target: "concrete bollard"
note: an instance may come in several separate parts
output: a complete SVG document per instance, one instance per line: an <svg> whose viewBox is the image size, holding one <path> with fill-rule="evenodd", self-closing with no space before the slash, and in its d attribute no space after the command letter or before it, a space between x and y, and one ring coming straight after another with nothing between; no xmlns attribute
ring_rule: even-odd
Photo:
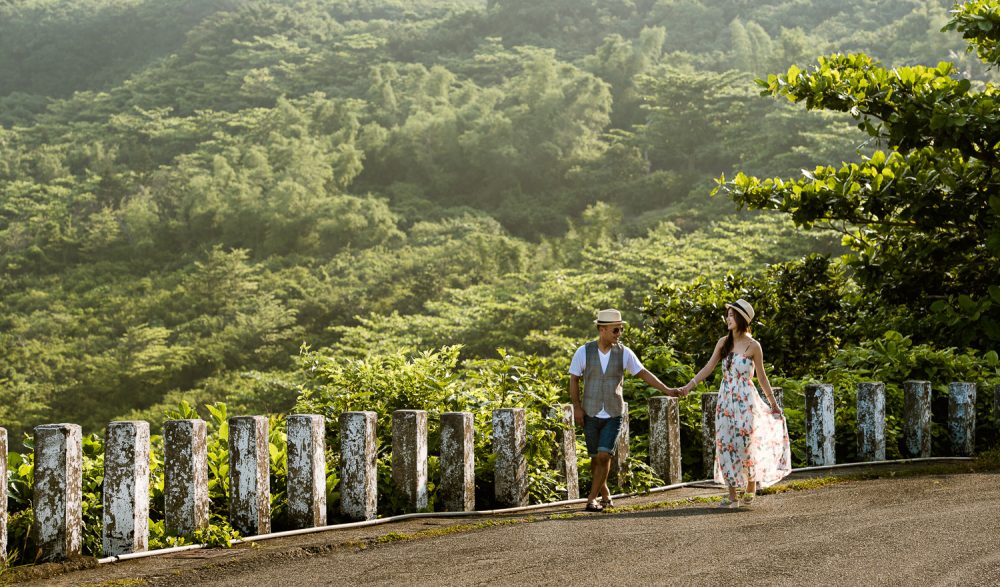
<svg viewBox="0 0 1000 587"><path fill-rule="evenodd" d="M187 536L198 530L206 529L209 525L208 465L207 460L207 423L199 419L165 421L163 425L164 447L164 522L167 533L180 536Z"/></svg>
<svg viewBox="0 0 1000 587"><path fill-rule="evenodd" d="M441 415L441 447L440 452L441 484L439 488L446 511L475 511L474 421L473 413L464 412L449 412Z"/></svg>
<svg viewBox="0 0 1000 587"><path fill-rule="evenodd" d="M715 416L718 399L718 392L711 392L701 394L702 421L703 459L703 471L706 478L710 479L714 478L715 456L716 451L715 428Z"/></svg>
<svg viewBox="0 0 1000 587"><path fill-rule="evenodd" d="M772 392L778 404L782 409L784 408L783 395L783 388L779 387L772 387ZM765 404L769 405L766 395L763 388L758 388L758 392L761 398Z"/></svg>
<svg viewBox="0 0 1000 587"><path fill-rule="evenodd" d="M681 483L682 479L680 436L679 403L677 398L662 396L656 396L648 398L649 422L649 442L650 464L659 477L669 484Z"/></svg>
<svg viewBox="0 0 1000 587"><path fill-rule="evenodd" d="M286 493L288 500L288 516L291 527L297 529L325 526L327 518L325 444L325 418L320 415L300 415L289 415L286 419L287 449L287 480Z"/></svg>
<svg viewBox="0 0 1000 587"><path fill-rule="evenodd" d="M830 465L835 464L835 420L834 393L833 386L828 384L811 384L805 386L806 438L807 464L814 466Z"/></svg>
<svg viewBox="0 0 1000 587"><path fill-rule="evenodd" d="M105 441L103 498L103 525L102 532L103 552L105 556L115 556L135 552L142 552L148 549L149 526L150 428L146 421L117 421L108 424Z"/></svg>
<svg viewBox="0 0 1000 587"><path fill-rule="evenodd" d="M34 484L33 491L34 521L33 530L41 561L54 561L80 555L82 550L82 434L80 426L75 424L51 424L34 427Z"/></svg>
<svg viewBox="0 0 1000 587"><path fill-rule="evenodd" d="M931 405L932 391L930 382L909 380L903 383L904 395L904 456L912 458L926 458L931 456Z"/></svg>
<svg viewBox="0 0 1000 587"><path fill-rule="evenodd" d="M621 427L616 445L615 452L611 459L611 465L608 483L616 485L620 489L626 485L627 480L627 476L629 472L628 461L630 454L630 435L628 403L624 401Z"/></svg>
<svg viewBox="0 0 1000 587"><path fill-rule="evenodd" d="M341 510L344 515L353 520L370 520L375 518L377 514L376 426L377 414L371 411L344 412L339 419L341 442Z"/></svg>
<svg viewBox="0 0 1000 587"><path fill-rule="evenodd" d="M993 415L994 419L1000 424L1000 384L996 384L994 388Z"/></svg>
<svg viewBox="0 0 1000 587"><path fill-rule="evenodd" d="M857 424L858 458L862 461L880 461L885 460L886 448L885 425L885 387L883 383L877 382L864 382L857 384L856 406L857 412Z"/></svg>
<svg viewBox="0 0 1000 587"><path fill-rule="evenodd" d="M269 424L266 416L241 416L229 418L229 517L231 525L244 536L250 536L270 533L269 440Z"/></svg>
<svg viewBox="0 0 1000 587"><path fill-rule="evenodd" d="M428 427L427 412L422 410L396 410L392 417L392 440L391 469L393 481L406 498L406 506L409 511L422 511L428 507L428 486L427 433Z"/></svg>
<svg viewBox="0 0 1000 587"><path fill-rule="evenodd" d="M495 498L499 505L512 507L528 505L526 460L524 453L526 442L526 427L525 410L521 408L493 409L493 449L495 456Z"/></svg>
<svg viewBox="0 0 1000 587"><path fill-rule="evenodd" d="M7 523L7 502L8 496L7 481L8 477L7 473L8 465L8 434L6 428L0 428L0 481L0 521L0 568L3 567L7 557L7 544L8 540Z"/></svg>
<svg viewBox="0 0 1000 587"><path fill-rule="evenodd" d="M564 404L557 408L557 412L561 426L559 447L560 469L565 485L565 492L562 499L571 500L579 499L579 482L576 443L576 435L573 404Z"/></svg>
<svg viewBox="0 0 1000 587"><path fill-rule="evenodd" d="M948 426L951 443L952 451L955 456L972 456L975 451L975 431L976 415L975 411L976 395L976 383L962 383L954 382L949 384L949 417Z"/></svg>

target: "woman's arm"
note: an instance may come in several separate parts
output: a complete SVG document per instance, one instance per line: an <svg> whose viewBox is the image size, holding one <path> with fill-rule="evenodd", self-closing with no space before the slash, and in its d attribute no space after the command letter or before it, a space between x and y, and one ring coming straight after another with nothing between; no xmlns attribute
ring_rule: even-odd
<svg viewBox="0 0 1000 587"><path fill-rule="evenodd" d="M754 340L750 347L750 351L754 365L757 379L766 396L773 413L780 413L781 409L776 400L773 394L771 386L763 365L762 348L758 341Z"/></svg>
<svg viewBox="0 0 1000 587"><path fill-rule="evenodd" d="M687 393L699 383L707 379L714 370L721 358L722 349L725 338L719 340L710 359L706 364L684 388Z"/></svg>

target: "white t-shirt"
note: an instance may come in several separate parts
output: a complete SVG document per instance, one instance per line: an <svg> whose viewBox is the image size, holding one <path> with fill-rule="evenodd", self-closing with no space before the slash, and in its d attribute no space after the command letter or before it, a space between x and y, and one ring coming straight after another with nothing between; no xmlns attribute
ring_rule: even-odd
<svg viewBox="0 0 1000 587"><path fill-rule="evenodd" d="M633 375L637 375L644 369L634 352L627 347L623 347L623 369ZM586 345L578 348L572 359L569 371L571 375L582 377L586 366ZM611 352L603 353L598 347L598 355L601 365L602 372L606 371L609 361ZM609 418L611 417L602 406L601 411L594 417L603 418Z"/></svg>

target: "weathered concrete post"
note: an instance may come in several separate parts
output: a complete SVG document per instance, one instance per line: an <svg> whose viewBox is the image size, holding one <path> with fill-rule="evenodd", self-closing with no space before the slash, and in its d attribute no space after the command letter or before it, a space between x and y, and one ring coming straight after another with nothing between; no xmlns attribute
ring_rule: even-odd
<svg viewBox="0 0 1000 587"><path fill-rule="evenodd" d="M103 553L107 556L146 551L148 547L149 525L150 429L146 421L117 421L108 423L105 442L103 498L103 526L102 531Z"/></svg>
<svg viewBox="0 0 1000 587"><path fill-rule="evenodd" d="M325 418L320 415L311 415L297 414L286 417L287 449L287 489L289 522L293 529L298 529L325 526L327 519L325 443Z"/></svg>
<svg viewBox="0 0 1000 587"><path fill-rule="evenodd" d="M772 387L772 392L778 404L782 409L784 408L783 395L783 388L779 387ZM759 387L758 390L760 397L767 405L768 401L766 395L762 387Z"/></svg>
<svg viewBox="0 0 1000 587"><path fill-rule="evenodd" d="M1000 424L1000 384L996 384L994 388L993 416L996 421Z"/></svg>
<svg viewBox="0 0 1000 587"><path fill-rule="evenodd" d="M715 416L718 399L718 392L711 392L701 394L702 421L703 459L703 471L706 478L711 479L714 477L714 473L716 445L715 436Z"/></svg>
<svg viewBox="0 0 1000 587"><path fill-rule="evenodd" d="M449 412L441 414L441 443L440 456L441 478L440 490L446 511L475 511L474 430L474 418L472 413L464 412Z"/></svg>
<svg viewBox="0 0 1000 587"><path fill-rule="evenodd" d="M932 391L930 382L924 381L908 380L903 383L904 393L904 455L911 458L926 458L931 456L931 403Z"/></svg>
<svg viewBox="0 0 1000 587"><path fill-rule="evenodd" d="M396 410L392 417L392 440L391 469L393 481L406 498L408 511L420 511L426 509L428 503L427 442L427 431L428 427L427 412L422 410Z"/></svg>
<svg viewBox="0 0 1000 587"><path fill-rule="evenodd" d="M856 406L857 412L857 426L858 458L862 461L880 461L885 460L886 447L885 430L885 385L880 382L863 382L857 384Z"/></svg>
<svg viewBox="0 0 1000 587"><path fill-rule="evenodd" d="M954 382L949 384L949 419L948 426L952 449L955 456L971 456L975 451L975 422L976 384Z"/></svg>
<svg viewBox="0 0 1000 587"><path fill-rule="evenodd" d="M82 548L82 437L81 426L74 424L51 424L34 427L34 486L33 490L34 522L33 529L37 546L41 554L40 560L51 561L80 555Z"/></svg>
<svg viewBox="0 0 1000 587"><path fill-rule="evenodd" d="M673 484L682 482L680 435L679 404L678 399L665 396L655 396L648 399L649 421L650 430L649 437L650 465L658 475L668 484Z"/></svg>
<svg viewBox="0 0 1000 587"><path fill-rule="evenodd" d="M341 510L344 515L353 520L373 520L377 514L376 428L377 414L371 411L344 412L339 419L341 442Z"/></svg>
<svg viewBox="0 0 1000 587"><path fill-rule="evenodd" d="M526 442L526 429L525 410L521 408L493 409L493 449L495 456L495 497L500 506L522 506L528 504L526 459L524 453Z"/></svg>
<svg viewBox="0 0 1000 587"><path fill-rule="evenodd" d="M614 454L611 460L611 468L609 474L609 483L613 482L618 488L622 488L626 481L626 477L629 471L628 465L628 461L630 454L630 443L629 408L628 403L624 402L621 427Z"/></svg>
<svg viewBox="0 0 1000 587"><path fill-rule="evenodd" d="M199 419L165 421L163 425L164 445L164 524L168 533L183 536L208 528L209 521L208 469L207 458L207 423Z"/></svg>
<svg viewBox="0 0 1000 587"><path fill-rule="evenodd" d="M8 491L7 487L8 451L8 434L6 428L0 428L0 481L0 520L0 561L6 560L8 535L7 530L7 507Z"/></svg>
<svg viewBox="0 0 1000 587"><path fill-rule="evenodd" d="M579 498L579 483L576 444L576 435L573 404L564 404L557 408L561 425L559 450L560 466L566 489L563 498L567 500L574 500Z"/></svg>
<svg viewBox="0 0 1000 587"><path fill-rule="evenodd" d="M835 464L835 418L834 393L833 386L828 384L811 384L805 386L806 436L807 464L817 466Z"/></svg>
<svg viewBox="0 0 1000 587"><path fill-rule="evenodd" d="M249 536L270 533L269 443L269 424L266 416L242 416L229 418L229 467L230 509L229 516L232 526L244 536Z"/></svg>

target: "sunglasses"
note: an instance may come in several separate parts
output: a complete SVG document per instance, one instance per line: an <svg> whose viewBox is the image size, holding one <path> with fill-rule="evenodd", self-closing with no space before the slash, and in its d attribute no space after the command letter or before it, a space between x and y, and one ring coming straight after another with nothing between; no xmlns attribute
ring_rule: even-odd
<svg viewBox="0 0 1000 587"><path fill-rule="evenodd" d="M619 334L624 331L624 327L615 327L611 329L611 332L614 334Z"/></svg>

